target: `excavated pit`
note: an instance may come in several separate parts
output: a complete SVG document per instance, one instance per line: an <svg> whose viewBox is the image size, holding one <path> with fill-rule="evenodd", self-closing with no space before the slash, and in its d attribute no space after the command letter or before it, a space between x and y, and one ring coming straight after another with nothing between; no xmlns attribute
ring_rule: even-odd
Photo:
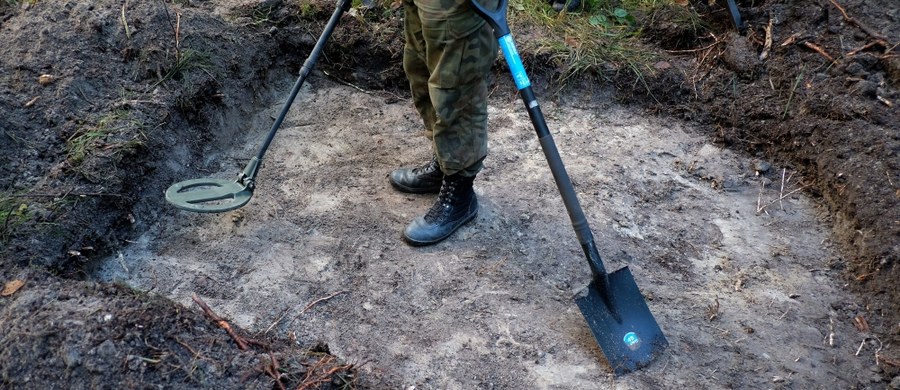
<svg viewBox="0 0 900 390"><path fill-rule="evenodd" d="M575 96L539 100L610 271L628 265L671 345L648 369L615 379L572 297L591 277L525 110L504 77L490 97L490 155L475 187L481 206L478 217L441 244L424 248L408 247L399 237L406 223L429 207L433 197L397 193L385 178L392 168L423 162L430 152L409 98L350 87L316 71L304 87L267 154L253 199L243 208L222 214L196 214L178 210L164 202L165 178L190 179L194 175L229 178L238 173L262 141L293 81L288 75L242 109L223 113L209 124L212 138L199 160L176 140L158 179L152 179L136 212L152 213L134 241L95 266L91 277L103 282L121 282L190 306L192 293L202 297L216 311L252 333L295 337L300 344L326 343L332 353L359 366L362 385L377 388L565 388L848 387L869 383L878 344L851 326L855 299L840 280L839 254L829 241L829 227L817 220L822 208L799 191L805 179L777 166L758 172L767 164L716 146L689 124Z"/></svg>

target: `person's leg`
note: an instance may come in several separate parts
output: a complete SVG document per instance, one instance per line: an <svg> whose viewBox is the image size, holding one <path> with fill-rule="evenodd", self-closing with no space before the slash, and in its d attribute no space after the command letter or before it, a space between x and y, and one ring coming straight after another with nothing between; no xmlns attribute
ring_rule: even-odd
<svg viewBox="0 0 900 390"><path fill-rule="evenodd" d="M422 25L419 16L418 8L412 0L404 0L403 4L405 13L404 24L405 43L403 57L403 66L410 85L413 104L422 119L426 130L425 134L431 141L436 115L429 93L428 82L430 72L426 63L426 42L423 35ZM415 193L438 193L442 182L443 176L436 158L432 157L430 161L421 166L412 168L399 168L391 172L389 176L389 181L393 187L402 192Z"/></svg>
<svg viewBox="0 0 900 390"><path fill-rule="evenodd" d="M434 114L431 137L436 157L445 175L461 174L468 177L473 176L479 172L487 152L487 91L490 68L496 58L498 46L491 29L474 10L467 0L415 0L418 7L419 20L426 46L425 61L430 72L427 88ZM495 6L496 0L483 1L485 7Z"/></svg>
<svg viewBox="0 0 900 390"><path fill-rule="evenodd" d="M440 242L477 215L477 199L472 186L475 176L482 168L482 162L487 154L487 77L497 53L497 43L490 28L472 9L467 0L416 0L420 25L426 45L425 61L430 73L427 86L435 117L431 134L436 159L444 175L438 199L426 214L415 219L404 231L404 240L413 245L427 245Z"/></svg>

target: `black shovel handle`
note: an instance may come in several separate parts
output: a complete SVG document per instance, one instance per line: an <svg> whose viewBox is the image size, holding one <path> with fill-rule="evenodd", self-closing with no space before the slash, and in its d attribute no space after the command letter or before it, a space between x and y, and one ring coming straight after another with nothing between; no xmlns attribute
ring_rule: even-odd
<svg viewBox="0 0 900 390"><path fill-rule="evenodd" d="M300 69L299 76L294 85L291 92L282 109L255 157L241 175L241 180L246 180L252 182L255 178L260 164L277 131L280 127L290 109L292 104L299 92L306 78L310 74L318 59L326 43L330 37L342 15L350 9L351 0L339 0L335 10L317 41L314 47Z"/></svg>
<svg viewBox="0 0 900 390"><path fill-rule="evenodd" d="M557 148L550 133L511 35L506 19L508 0L499 0L498 10L489 10L485 8L476 0L470 0L476 11L493 29L521 96L538 137L541 146L567 210L577 237L584 251L595 279L602 283L606 282L607 273L593 239L591 231L583 211L578 200L572 183L567 173Z"/></svg>

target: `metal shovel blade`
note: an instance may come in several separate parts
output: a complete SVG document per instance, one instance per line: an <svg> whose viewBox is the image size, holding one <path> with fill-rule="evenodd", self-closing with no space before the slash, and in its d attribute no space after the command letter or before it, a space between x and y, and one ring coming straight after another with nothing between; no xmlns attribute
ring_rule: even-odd
<svg viewBox="0 0 900 390"><path fill-rule="evenodd" d="M174 184L167 189L165 193L166 200L177 208L193 212L208 213L216 213L229 211L239 208L248 203L253 194L252 188L240 182L233 180L204 178L183 181Z"/></svg>
<svg viewBox="0 0 900 390"><path fill-rule="evenodd" d="M607 275L609 285L605 290L596 278L587 286L576 294L575 300L602 351L616 375L621 375L648 365L660 353L667 347L668 343L647 305L629 269L625 267ZM603 298L605 296L609 298L612 308L608 307Z"/></svg>

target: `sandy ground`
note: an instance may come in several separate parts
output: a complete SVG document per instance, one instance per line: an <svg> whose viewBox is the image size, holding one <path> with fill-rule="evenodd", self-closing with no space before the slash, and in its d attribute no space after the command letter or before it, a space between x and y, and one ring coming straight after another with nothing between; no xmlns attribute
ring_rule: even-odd
<svg viewBox="0 0 900 390"><path fill-rule="evenodd" d="M395 193L385 177L392 168L424 161L429 152L409 100L363 92L319 76L309 79L266 157L253 201L239 210L221 214L193 214L173 208L158 210L160 222L98 267L92 276L101 281L120 281L190 306L194 292L235 323L254 332L288 334L302 343L324 341L336 355L361 366L363 386L379 388L783 388L829 388L866 387L879 378L870 370L880 343L852 325L859 309L839 279L838 256L828 240L828 228L817 220L819 206L794 189L804 186L803 178L775 166L758 175L765 164L712 145L684 123L640 114L615 105L565 100L540 100L609 270L629 266L671 345L650 368L615 378L571 297L591 276L525 112L515 94L495 91L490 100L490 157L475 186L481 206L478 218L446 241L433 247L413 248L401 243L400 232L410 220L430 207L432 197ZM224 179L238 173L263 138L287 91L271 91L256 112L233 112L222 117L221 132L201 161L192 161L173 144L175 159L164 163L189 175L195 167ZM161 198L165 185L147 190Z"/></svg>

